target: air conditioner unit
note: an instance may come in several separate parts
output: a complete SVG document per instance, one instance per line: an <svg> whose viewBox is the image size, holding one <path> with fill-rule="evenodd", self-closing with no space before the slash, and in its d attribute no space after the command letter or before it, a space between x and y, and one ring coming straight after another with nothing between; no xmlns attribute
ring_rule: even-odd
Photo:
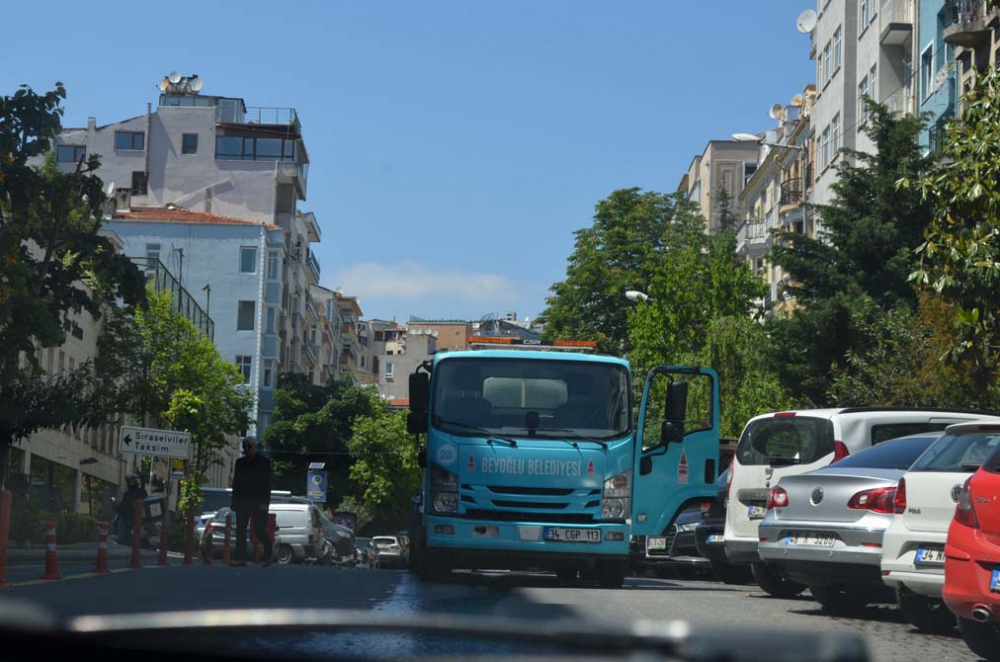
<svg viewBox="0 0 1000 662"><path fill-rule="evenodd" d="M129 210L131 205L131 197L132 193L130 188L115 188L114 199L116 210Z"/></svg>

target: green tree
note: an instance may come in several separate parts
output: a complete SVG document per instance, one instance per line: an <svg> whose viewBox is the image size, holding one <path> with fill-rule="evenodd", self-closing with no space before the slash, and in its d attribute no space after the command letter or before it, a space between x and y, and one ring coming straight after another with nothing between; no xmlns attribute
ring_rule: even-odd
<svg viewBox="0 0 1000 662"><path fill-rule="evenodd" d="M271 423L265 430L263 442L272 460L275 488L301 492L306 484L307 469L310 462L324 462L329 473L327 503L337 504L343 496L352 493L350 482L350 470L353 462L348 446L352 433L352 426L357 418L374 414L383 406L376 389L359 387L347 382L333 382L320 386L313 385L305 374L281 374L275 396L276 407Z"/></svg>
<svg viewBox="0 0 1000 662"><path fill-rule="evenodd" d="M373 415L359 417L354 421L349 449L354 462L350 472L351 479L358 488L360 500L372 514L372 518L395 527L405 527L410 510L410 498L420 487L422 471L418 463L417 452L411 435L407 433L405 412L387 410L380 406Z"/></svg>
<svg viewBox="0 0 1000 662"><path fill-rule="evenodd" d="M1000 178L1000 73L993 71L977 76L974 86L964 97L966 111L961 122L951 122L942 152L943 161L918 178L899 178L899 191L906 194L918 194L923 202L932 208L933 219L918 250L920 261L913 273L914 281L937 292L955 309L956 326L946 355L952 365L963 361L970 371L973 384L970 403L986 408L995 408L998 403L997 380L1000 373L1000 190L996 187Z"/></svg>
<svg viewBox="0 0 1000 662"><path fill-rule="evenodd" d="M11 96L0 96L0 303L0 432L0 488L4 483L10 446L42 428L66 425L101 425L108 416L93 399L93 384L88 363L77 370L77 374L53 379L43 377L36 358L37 349L62 345L74 314L83 313L98 319L108 299L117 296L130 305L143 300L143 280L139 271L100 232L105 197L101 180L94 173L100 165L96 155L80 161L73 172L60 172L50 152L52 138L59 132L65 88L59 82L53 91L40 95L24 85ZM41 167L32 166L32 159L49 154Z"/></svg>
<svg viewBox="0 0 1000 662"><path fill-rule="evenodd" d="M699 217L693 204L678 196L630 188L615 191L597 204L592 226L575 232L575 248L569 259L565 280L554 284L546 308L538 319L545 324L545 334L550 338L595 340L602 352L617 354L629 353L630 341L627 317L632 305L624 296L625 290L646 290L666 257L665 252L669 246L686 243L683 237L704 232L704 220Z"/></svg>
<svg viewBox="0 0 1000 662"><path fill-rule="evenodd" d="M776 316L770 326L775 354L770 358L784 385L806 404L824 405L837 367L858 340L850 320L857 314L860 299L868 299L885 311L899 306L916 307L916 291L908 281L917 261L913 251L921 242L923 233L931 219L931 206L918 193L896 186L898 180L915 180L933 164L933 157L923 155L918 140L923 121L910 116L897 117L879 104L869 104L870 117L863 129L876 145L873 154L841 149L832 204L806 207L822 216L822 235L813 237L791 232L779 232L769 259L791 277L785 289L797 299L791 314Z"/></svg>

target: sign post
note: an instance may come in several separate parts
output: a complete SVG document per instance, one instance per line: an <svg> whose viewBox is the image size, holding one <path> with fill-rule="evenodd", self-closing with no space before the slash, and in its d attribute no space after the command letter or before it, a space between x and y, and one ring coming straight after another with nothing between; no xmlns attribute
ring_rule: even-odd
<svg viewBox="0 0 1000 662"><path fill-rule="evenodd" d="M307 498L318 503L325 503L327 496L328 473L324 471L325 463L321 462L313 462L309 464L309 469L307 475Z"/></svg>

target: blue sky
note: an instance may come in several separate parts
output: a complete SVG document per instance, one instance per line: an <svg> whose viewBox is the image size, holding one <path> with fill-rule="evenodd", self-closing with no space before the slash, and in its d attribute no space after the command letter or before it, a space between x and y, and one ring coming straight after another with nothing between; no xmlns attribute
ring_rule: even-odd
<svg viewBox="0 0 1000 662"><path fill-rule="evenodd" d="M155 86L169 70L200 74L207 94L243 96L251 106L293 106L299 111L311 160L308 199L301 207L317 212L325 239L318 248L325 284L359 295L366 317L469 318L515 310L521 318L541 312L549 285L563 277L575 230L590 224L594 203L617 188L633 186L662 191L674 190L693 156L710 140L770 127L767 110L776 100L785 103L815 77L807 37L795 31L795 17L813 0L744 0L625 2L566 0L343 2L133 2L15 2L4 7L5 24L26 29L6 31L0 90L8 95L22 82L41 90L61 79L69 89L64 125L83 126L90 114L103 124L139 114L158 97Z"/></svg>

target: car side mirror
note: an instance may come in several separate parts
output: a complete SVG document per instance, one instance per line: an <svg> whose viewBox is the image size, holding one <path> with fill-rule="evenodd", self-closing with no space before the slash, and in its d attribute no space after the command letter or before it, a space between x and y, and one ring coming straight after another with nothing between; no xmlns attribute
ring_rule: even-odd
<svg viewBox="0 0 1000 662"><path fill-rule="evenodd" d="M428 416L426 412L410 411L407 416L407 429L410 434L423 434L427 432Z"/></svg>
<svg viewBox="0 0 1000 662"><path fill-rule="evenodd" d="M683 423L679 424L675 421L668 420L661 423L660 442L663 444L684 442L684 432Z"/></svg>
<svg viewBox="0 0 1000 662"><path fill-rule="evenodd" d="M411 412L419 412L426 413L429 408L429 375L425 372L415 372L409 375L409 388L410 408Z"/></svg>

